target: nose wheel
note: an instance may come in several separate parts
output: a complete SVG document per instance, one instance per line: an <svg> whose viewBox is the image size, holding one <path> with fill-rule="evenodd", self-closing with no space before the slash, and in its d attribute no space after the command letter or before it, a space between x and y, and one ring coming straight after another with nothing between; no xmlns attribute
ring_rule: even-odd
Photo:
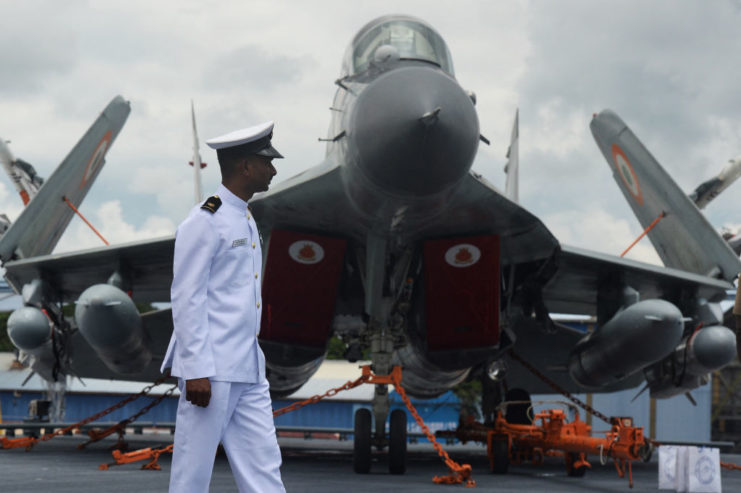
<svg viewBox="0 0 741 493"><path fill-rule="evenodd" d="M397 409L390 414L388 439L384 437L374 441L372 434L372 415L369 409L362 408L355 411L354 422L353 465L354 472L360 474L369 474L371 467L371 449L375 442L382 449L388 443L388 450L389 472L393 474L404 474L406 470L407 440L407 418L405 410Z"/></svg>
<svg viewBox="0 0 741 493"><path fill-rule="evenodd" d="M362 408L355 411L354 422L354 437L353 462L354 472L360 474L366 474L370 472L371 462L371 438L372 418L370 410Z"/></svg>
<svg viewBox="0 0 741 493"><path fill-rule="evenodd" d="M389 437L389 472L392 474L404 474L406 467L407 417L405 411L397 409L390 414Z"/></svg>

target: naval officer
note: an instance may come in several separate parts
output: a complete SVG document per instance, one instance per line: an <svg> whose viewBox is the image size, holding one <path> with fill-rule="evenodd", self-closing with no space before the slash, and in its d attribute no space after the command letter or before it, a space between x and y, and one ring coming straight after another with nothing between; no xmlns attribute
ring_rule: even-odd
<svg viewBox="0 0 741 493"><path fill-rule="evenodd" d="M176 234L171 295L174 329L162 368L178 378L181 392L177 413L170 487L170 492L207 492L219 441L223 444L240 492L285 492L280 475L281 456L276 437L264 357L257 340L262 312L261 287L262 254L258 230L248 204L254 193L265 191L276 172L271 159L284 157L271 145L273 122L268 122L206 141L209 146L216 149L223 180L216 194L194 208L178 228Z"/></svg>

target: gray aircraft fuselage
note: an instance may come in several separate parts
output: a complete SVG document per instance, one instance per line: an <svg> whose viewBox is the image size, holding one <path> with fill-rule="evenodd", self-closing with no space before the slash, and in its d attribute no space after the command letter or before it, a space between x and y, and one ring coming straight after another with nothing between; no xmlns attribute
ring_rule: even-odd
<svg viewBox="0 0 741 493"><path fill-rule="evenodd" d="M403 223L417 222L433 216L444 208L445 200L470 170L479 143L479 123L472 99L455 80L448 51L439 35L426 26L404 18L398 21L418 37L424 33L436 40L428 42L438 47L438 53L423 55L386 43L377 23L362 29L348 49L334 102L327 152L342 165L345 191L360 219L376 234L387 236L399 230ZM358 53L364 45L369 60L364 63Z"/></svg>

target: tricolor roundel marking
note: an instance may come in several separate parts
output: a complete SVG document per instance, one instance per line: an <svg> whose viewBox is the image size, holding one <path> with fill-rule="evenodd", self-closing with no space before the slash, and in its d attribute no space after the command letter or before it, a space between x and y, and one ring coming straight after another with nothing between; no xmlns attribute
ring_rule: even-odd
<svg viewBox="0 0 741 493"><path fill-rule="evenodd" d="M108 131L99 142L91 156L87 164L81 183L80 188L84 187L89 179L95 174L102 163L103 163L105 155L110 145L112 138L112 131Z"/></svg>
<svg viewBox="0 0 741 493"><path fill-rule="evenodd" d="M308 240L301 240L292 243L288 249L289 256L297 262L304 264L315 264L320 262L324 257L324 249L316 242Z"/></svg>
<svg viewBox="0 0 741 493"><path fill-rule="evenodd" d="M477 263L481 257L481 252L479 248L471 244L467 244L459 244L449 248L445 254L445 260L450 266L461 268L469 267Z"/></svg>
<svg viewBox="0 0 741 493"><path fill-rule="evenodd" d="M612 154L613 160L623 182L632 196L637 201L639 205L643 205L643 198L639 182L637 176L630 163L627 157L621 148L615 144L612 147Z"/></svg>

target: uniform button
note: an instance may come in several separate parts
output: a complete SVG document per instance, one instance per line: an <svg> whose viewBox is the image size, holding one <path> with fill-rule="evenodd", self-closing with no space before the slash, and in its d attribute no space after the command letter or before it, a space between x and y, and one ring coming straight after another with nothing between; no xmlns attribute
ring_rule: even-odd
<svg viewBox="0 0 741 493"><path fill-rule="evenodd" d="M251 219L251 215L249 214L247 214L247 218L250 219Z"/></svg>
<svg viewBox="0 0 741 493"><path fill-rule="evenodd" d="M252 248L255 249L256 247L256 245L254 241L252 244Z"/></svg>
<svg viewBox="0 0 741 493"><path fill-rule="evenodd" d="M260 303L258 300L257 304L257 308L260 308Z"/></svg>
<svg viewBox="0 0 741 493"><path fill-rule="evenodd" d="M255 279L259 278L258 277L258 275L256 272L254 275Z"/></svg>

